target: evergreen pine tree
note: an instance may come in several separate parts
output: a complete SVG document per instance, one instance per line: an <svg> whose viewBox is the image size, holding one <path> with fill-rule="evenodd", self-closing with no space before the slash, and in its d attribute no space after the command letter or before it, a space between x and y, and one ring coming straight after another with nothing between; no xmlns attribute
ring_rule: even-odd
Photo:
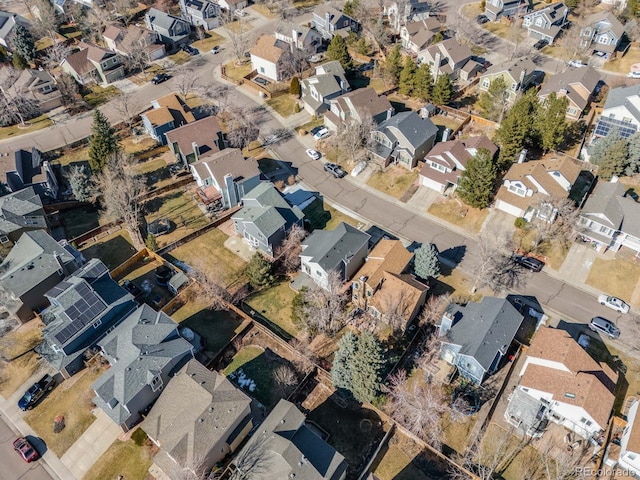
<svg viewBox="0 0 640 480"><path fill-rule="evenodd" d="M346 42L343 37L339 35L335 35L331 41L327 49L327 55L329 59L339 61L345 71L350 71L353 67L353 61L348 51Z"/></svg>
<svg viewBox="0 0 640 480"><path fill-rule="evenodd" d="M423 100L430 100L433 86L433 79L431 74L430 67L427 63L422 63L418 68L416 72L415 82L414 95L415 96Z"/></svg>
<svg viewBox="0 0 640 480"><path fill-rule="evenodd" d="M416 64L410 56L406 56L404 66L401 72L399 80L399 93L404 95L411 96L415 90L416 74Z"/></svg>
<svg viewBox="0 0 640 480"><path fill-rule="evenodd" d="M462 173L459 180L459 185L456 191L461 199L468 205L477 208L486 208L489 204L493 193L496 177L496 169L490 153L487 149L481 148L467 163L466 168Z"/></svg>
<svg viewBox="0 0 640 480"><path fill-rule="evenodd" d="M370 50L369 45L364 37L360 37L356 44L356 51L361 55L368 55Z"/></svg>
<svg viewBox="0 0 640 480"><path fill-rule="evenodd" d="M599 165L598 176L605 180L610 180L612 176L622 174L628 166L629 150L629 143L627 139L621 137L618 129L612 129L607 136L600 140L593 150L590 161Z"/></svg>
<svg viewBox="0 0 640 480"><path fill-rule="evenodd" d="M359 6L359 0L348 0L345 4L343 9L343 13L348 16L354 18L355 18L356 12Z"/></svg>
<svg viewBox="0 0 640 480"><path fill-rule="evenodd" d="M268 287L274 284L275 280L272 270L272 264L265 256L258 252L255 252L251 258L246 268L246 270L250 285L255 289L260 289Z"/></svg>
<svg viewBox="0 0 640 480"><path fill-rule="evenodd" d="M68 180L70 185L71 190L76 200L80 202L87 202L91 200L93 196L93 190L88 170L85 164L80 166L74 166L71 170Z"/></svg>
<svg viewBox="0 0 640 480"><path fill-rule="evenodd" d="M300 98L301 90L300 82L298 77L294 76L291 80L290 85L290 94L296 96L296 98Z"/></svg>
<svg viewBox="0 0 640 480"><path fill-rule="evenodd" d="M396 44L389 54L387 56L384 65L384 74L393 84L397 85L399 81L401 69L402 69L402 57L399 44Z"/></svg>
<svg viewBox="0 0 640 480"><path fill-rule="evenodd" d="M558 97L553 91L538 108L536 119L536 130L541 148L545 153L556 148L563 141L567 129L566 112L568 105L568 100L566 96Z"/></svg>
<svg viewBox="0 0 640 480"><path fill-rule="evenodd" d="M36 51L35 42L30 32L21 24L16 24L13 42L15 51L28 63L30 63L34 61L36 57Z"/></svg>
<svg viewBox="0 0 640 480"><path fill-rule="evenodd" d="M450 78L447 74L442 74L438 76L432 91L432 99L435 104L442 105L447 105L451 99L453 94L453 85Z"/></svg>
<svg viewBox="0 0 640 480"><path fill-rule="evenodd" d="M101 111L97 109L94 111L91 142L89 149L89 164L94 174L101 171L109 157L120 149L115 130L109 123L107 119Z"/></svg>
<svg viewBox="0 0 640 480"><path fill-rule="evenodd" d="M494 139L500 146L500 153L498 161L498 168L505 171L513 162L526 143L530 141L534 131L534 121L539 103L537 98L535 89L532 89L517 100L504 119L500 127L496 132Z"/></svg>
<svg viewBox="0 0 640 480"><path fill-rule="evenodd" d="M351 388L350 389L355 399L361 402L372 402L379 393L382 381L382 373L385 362L381 345L378 339L370 331L363 331L358 337L356 353L350 359Z"/></svg>
<svg viewBox="0 0 640 480"><path fill-rule="evenodd" d="M431 44L434 45L443 41L444 39L442 32L437 32L433 37L431 41Z"/></svg>
<svg viewBox="0 0 640 480"><path fill-rule="evenodd" d="M436 278L441 274L437 248L434 244L424 244L414 252L414 270L416 275L421 279Z"/></svg>
<svg viewBox="0 0 640 480"><path fill-rule="evenodd" d="M494 121L501 122L508 105L508 96L509 92L504 78L500 76L493 80L486 91L481 93L479 100L479 107L484 117Z"/></svg>
<svg viewBox="0 0 640 480"><path fill-rule="evenodd" d="M338 343L338 349L334 356L331 372L332 380L334 387L351 390L351 362L356 352L358 339L352 331L348 330L342 337Z"/></svg>

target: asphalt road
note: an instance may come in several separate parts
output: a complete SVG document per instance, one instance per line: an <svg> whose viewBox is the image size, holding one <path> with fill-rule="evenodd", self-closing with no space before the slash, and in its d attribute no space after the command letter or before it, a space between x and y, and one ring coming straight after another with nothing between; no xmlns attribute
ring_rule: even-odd
<svg viewBox="0 0 640 480"><path fill-rule="evenodd" d="M12 443L17 437L5 422L1 414L0 417L0 478L7 480L54 480L43 467L40 460L27 464L13 448Z"/></svg>

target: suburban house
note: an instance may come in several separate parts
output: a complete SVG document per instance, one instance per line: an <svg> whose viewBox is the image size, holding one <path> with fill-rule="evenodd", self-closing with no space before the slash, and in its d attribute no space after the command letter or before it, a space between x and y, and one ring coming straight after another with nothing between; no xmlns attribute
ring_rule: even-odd
<svg viewBox="0 0 640 480"><path fill-rule="evenodd" d="M220 26L220 20L221 8L219 4L205 0L179 0L179 4L181 12L183 18L187 19L190 24L194 27L201 27L207 30L212 30Z"/></svg>
<svg viewBox="0 0 640 480"><path fill-rule="evenodd" d="M52 165L47 161L42 159L42 155L37 148L32 147L31 151L19 150L14 153L15 161L15 170L6 172L6 184L11 192L16 192L24 189L28 187L32 187L34 191L43 201L51 201L57 199L59 192L59 184Z"/></svg>
<svg viewBox="0 0 640 480"><path fill-rule="evenodd" d="M460 44L456 39L447 39L418 52L418 63L427 63L431 69L431 74L435 82L440 75L444 74L449 75L452 80L460 79L464 81L471 81L482 69L482 65L472 59L473 54L468 46Z"/></svg>
<svg viewBox="0 0 640 480"><path fill-rule="evenodd" d="M195 347L178 333L178 324L163 312L157 312L147 304L143 304L130 314L100 341L101 354L111 365L91 386L96 395L93 400L94 404L101 409L118 425L126 432L142 420L142 414L159 396L172 377L179 372L186 363L193 358Z"/></svg>
<svg viewBox="0 0 640 480"><path fill-rule="evenodd" d="M311 277L315 283L325 289L329 287L328 281L330 272L337 272L341 281L347 281L352 278L364 262L368 252L370 235L342 222L333 230L316 230L302 242L301 263L301 272Z"/></svg>
<svg viewBox="0 0 640 480"><path fill-rule="evenodd" d="M407 23L400 28L400 37L404 48L416 54L425 49L431 44L436 34L442 31L443 27L437 17L433 16L420 20Z"/></svg>
<svg viewBox="0 0 640 480"><path fill-rule="evenodd" d="M45 326L42 331L43 342L35 349L56 371L60 371L66 379L84 368L84 353L95 346L97 342L135 310L137 306L133 296L112 279L106 266L99 259L91 259L81 268L49 290L45 295L50 305L40 315Z"/></svg>
<svg viewBox="0 0 640 480"><path fill-rule="evenodd" d="M492 65L487 71L480 76L479 87L481 91L487 91L491 83L498 78L502 77L507 87L508 93L508 99L510 103L514 103L520 93L525 91L533 84L536 77L536 66L529 58L521 57L511 61L496 65Z"/></svg>
<svg viewBox="0 0 640 480"><path fill-rule="evenodd" d="M381 239L367 257L364 264L354 276L352 283L352 301L354 305L368 312L376 319L389 323L389 317L397 317L402 318L402 331L416 317L425 301L428 290L428 286L418 281L415 277L408 273L413 256L398 240Z"/></svg>
<svg viewBox="0 0 640 480"><path fill-rule="evenodd" d="M449 189L453 190L457 188L460 175L465 171L467 162L477 154L478 150L483 148L488 150L493 158L497 152L498 148L485 136L474 136L461 140L457 139L438 143L431 149L425 157L423 166L420 172L420 184L444 194Z"/></svg>
<svg viewBox="0 0 640 480"><path fill-rule="evenodd" d="M497 371L503 358L508 352L512 342L524 318L507 299L486 296L478 303L469 301L466 305L452 304L448 306L438 326L442 344L440 355L446 362L456 367L461 375L472 382L479 385L490 375Z"/></svg>
<svg viewBox="0 0 640 480"><path fill-rule="evenodd" d="M616 252L622 247L626 247L640 253L640 203L636 202L632 196L627 194L628 188L619 182L611 182L599 181L582 208L580 223L582 227L581 235L589 240L595 246L598 251L603 252L609 249Z"/></svg>
<svg viewBox="0 0 640 480"><path fill-rule="evenodd" d="M195 122L195 117L186 103L175 93L171 93L152 102L152 109L146 112L140 114L144 126L151 137L163 145L167 144L166 133L181 126Z"/></svg>
<svg viewBox="0 0 640 480"><path fill-rule="evenodd" d="M276 188L271 183L263 182L242 197L243 208L232 216L235 232L242 237L252 247L258 249L270 257L275 257L278 248L293 225L303 226L304 215L299 208L290 206Z"/></svg>
<svg viewBox="0 0 640 480"><path fill-rule="evenodd" d="M195 162L210 152L215 153L225 148L224 136L218 119L214 116L209 116L166 132L165 136L169 147L179 161L187 165Z"/></svg>
<svg viewBox="0 0 640 480"><path fill-rule="evenodd" d="M542 103L553 91L559 97L566 97L569 102L566 114L566 118L573 121L578 120L586 109L593 98L601 78L600 73L590 66L585 68L568 67L564 72L553 75L546 81L538 93L538 97Z"/></svg>
<svg viewBox="0 0 640 480"><path fill-rule="evenodd" d="M288 68L287 61L291 53L289 44L271 35L265 35L261 36L253 47L249 51L251 57L252 67L257 73L274 81L278 82L288 77L290 69Z"/></svg>
<svg viewBox="0 0 640 480"><path fill-rule="evenodd" d="M217 2L221 8L231 12L235 11L236 9L239 10L246 8L248 5L248 0L217 0Z"/></svg>
<svg viewBox="0 0 640 480"><path fill-rule="evenodd" d="M27 19L15 13L0 11L0 45L10 52L14 51L12 43L15 27L20 25L28 29L30 28L30 24Z"/></svg>
<svg viewBox="0 0 640 480"><path fill-rule="evenodd" d="M208 153L205 157L190 165L191 171L200 190L198 194L202 196L203 200L207 203L218 203L225 208L231 208L237 206L241 201L242 197L256 187L261 181L261 174L257 162L254 158L244 158L241 151L237 148L232 148L213 153Z"/></svg>
<svg viewBox="0 0 640 480"><path fill-rule="evenodd" d="M556 212L551 208L545 208L545 202L555 198L569 198L572 188L582 171L589 167L568 157L563 156L561 159L549 158L514 163L505 174L495 198L495 208L516 217L522 217L529 221L535 217L551 222L555 219Z"/></svg>
<svg viewBox="0 0 640 480"><path fill-rule="evenodd" d="M490 20L495 21L502 17L518 17L523 15L533 9L533 4L532 0L527 0L523 1L519 0L486 0L485 9L484 13Z"/></svg>
<svg viewBox="0 0 640 480"><path fill-rule="evenodd" d="M67 56L60 64L62 70L72 76L79 84L84 85L95 82L106 84L111 83L124 77L124 66L120 56L116 53L112 51L103 49L95 45L82 42L79 44L80 50Z"/></svg>
<svg viewBox="0 0 640 480"><path fill-rule="evenodd" d="M363 119L370 116L373 121L378 124L392 117L395 111L386 96L379 96L373 88L368 87L355 90L344 94L330 100L330 109L324 113L324 124L330 130L334 132L338 132L352 122L362 123Z"/></svg>
<svg viewBox="0 0 640 480"><path fill-rule="evenodd" d="M351 32L357 33L360 29L360 23L328 4L320 4L313 9L310 25L318 31L324 40L331 40L335 35L339 35L345 37Z"/></svg>
<svg viewBox="0 0 640 480"><path fill-rule="evenodd" d="M189 36L191 29L188 21L179 17L163 12L152 7L145 13L145 24L147 29L157 33L161 42L173 49L188 42Z"/></svg>
<svg viewBox="0 0 640 480"><path fill-rule="evenodd" d="M567 17L569 13L569 9L563 2L558 2L547 6L541 9L530 12L523 17L523 22L522 26L528 30L529 37L539 40L546 40L551 46L562 30L567 24Z"/></svg>
<svg viewBox="0 0 640 480"><path fill-rule="evenodd" d="M322 37L316 30L305 25L297 25L290 22L284 22L279 24L274 34L275 38L280 41L292 46L307 53L316 53L322 44Z"/></svg>
<svg viewBox="0 0 640 480"><path fill-rule="evenodd" d="M623 87L611 89L608 94L601 114L596 126L594 133L594 137L606 137L611 129L617 128L620 136L624 138L630 137L640 130L640 85L637 84L629 87Z"/></svg>
<svg viewBox="0 0 640 480"><path fill-rule="evenodd" d="M616 17L613 13L605 10L591 15L586 18L581 26L580 34L581 44L583 48L588 49L588 54L595 54L607 59L614 55L623 36L625 31L624 26Z"/></svg>
<svg viewBox="0 0 640 480"><path fill-rule="evenodd" d="M603 432L607 427L615 399L614 390L619 376L608 365L596 361L566 331L542 326L535 335L527 352L516 389L509 397L509 403L505 412L505 417L508 422L531 436L541 436L546 423L551 421L572 431L583 438L588 439Z"/></svg>
<svg viewBox="0 0 640 480"><path fill-rule="evenodd" d="M62 95L57 86L56 81L53 76L44 70L28 69L12 72L7 68L0 69L0 90L11 97L19 96L33 100L38 105L40 112L45 113L62 105ZM14 77L17 72L17 78Z"/></svg>
<svg viewBox="0 0 640 480"><path fill-rule="evenodd" d="M159 41L159 37L157 33L137 25L131 24L125 28L119 25L111 25L106 28L102 36L108 48L113 51L123 56L128 56L134 53L138 54L140 49L144 50L148 62L162 58L165 54L165 46Z"/></svg>
<svg viewBox="0 0 640 480"><path fill-rule="evenodd" d="M39 229L47 229L48 227L46 216L40 196L36 193L33 187L27 187L24 189L0 197L0 244L12 244L16 242L24 232Z"/></svg>
<svg viewBox="0 0 640 480"><path fill-rule="evenodd" d="M351 87L346 79L344 70L338 61L330 61L315 68L315 75L305 79L300 82L301 88L301 99L307 112L312 115L319 115L329 109L331 100L351 90Z"/></svg>
<svg viewBox="0 0 640 480"><path fill-rule="evenodd" d="M620 442L620 452L618 462L618 467L625 469L635 476L640 476L640 417L638 414L638 409L640 405L640 401L635 399L628 410L627 417L627 424L624 429Z"/></svg>
<svg viewBox="0 0 640 480"><path fill-rule="evenodd" d="M228 454L234 452L252 428L253 422L250 406L251 399L234 385L223 375L209 369L193 358L169 381L140 426L148 436L160 449L153 459L153 465L150 470L164 474L164 478L183 478L185 468L191 469L195 479L203 471L208 471ZM187 395L189 402L184 402Z"/></svg>
<svg viewBox="0 0 640 480"><path fill-rule="evenodd" d="M427 0L402 0L392 2L384 7L383 13L387 16L389 24L395 33L400 33L403 26L409 23L416 22L429 18L431 10L433 10L433 6Z"/></svg>
<svg viewBox="0 0 640 480"><path fill-rule="evenodd" d="M84 257L66 241L57 242L47 233L43 230L34 230L23 234L17 241L0 266L0 288L12 297L3 305L23 323L34 317L34 312L39 312L49 305L45 295L49 290L55 286L66 276L71 274L85 263Z"/></svg>
<svg viewBox="0 0 640 480"><path fill-rule="evenodd" d="M277 404L232 462L234 466L237 459L242 458L259 444L266 452L265 457L269 459L268 468L261 471L251 472L251 479L256 480L284 479L333 480L345 480L348 466L343 456L339 453L322 438L320 431L317 427L306 424L305 416L294 404L282 399Z"/></svg>
<svg viewBox="0 0 640 480"><path fill-rule="evenodd" d="M429 118L422 118L414 111L399 113L380 123L375 130L371 132L373 143L368 149L380 160L385 168L391 163L397 163L408 169L413 169L419 160L423 159L427 153L434 145L438 129Z"/></svg>

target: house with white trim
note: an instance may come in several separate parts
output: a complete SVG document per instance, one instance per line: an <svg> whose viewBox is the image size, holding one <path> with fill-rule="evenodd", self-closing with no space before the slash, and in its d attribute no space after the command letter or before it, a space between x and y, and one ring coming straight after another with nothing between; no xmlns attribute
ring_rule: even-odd
<svg viewBox="0 0 640 480"><path fill-rule="evenodd" d="M541 9L530 12L523 17L523 22L522 26L527 29L529 37L539 40L543 40L547 41L549 45L553 44L554 40L559 36L561 31L567 24L567 17L569 13L569 9L563 2L558 2L547 6Z"/></svg>

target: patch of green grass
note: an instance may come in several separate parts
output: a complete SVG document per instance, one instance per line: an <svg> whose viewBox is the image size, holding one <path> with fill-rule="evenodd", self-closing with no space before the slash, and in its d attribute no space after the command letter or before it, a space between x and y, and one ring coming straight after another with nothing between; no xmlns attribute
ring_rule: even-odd
<svg viewBox="0 0 640 480"><path fill-rule="evenodd" d="M224 375L229 375L237 370L247 363L257 358L265 352L262 348L254 346L245 346L234 356L232 361L223 371Z"/></svg>
<svg viewBox="0 0 640 480"><path fill-rule="evenodd" d="M139 446L132 438L125 441L116 440L98 460L94 464L88 472L84 475L83 479L88 480L111 480L115 478L132 479L142 479L147 476L148 470L152 463L153 451L150 440L147 440L144 445Z"/></svg>
<svg viewBox="0 0 640 480"><path fill-rule="evenodd" d="M596 258L586 279L586 283L610 295L616 296L628 302L631 301L633 292L636 285L640 279L640 266L623 259L604 260L600 258Z"/></svg>
<svg viewBox="0 0 640 480"><path fill-rule="evenodd" d="M129 234L123 229L122 229L101 239L96 243L85 244L81 251L86 259L97 258L101 259L110 270L120 265L137 252L132 245Z"/></svg>
<svg viewBox="0 0 640 480"><path fill-rule="evenodd" d="M83 95L83 98L87 104L94 108L95 108L106 103L113 98L121 94L122 93L119 89L112 85L107 87L103 87L99 85L93 85L90 87L88 87L89 91Z"/></svg>
<svg viewBox="0 0 640 480"><path fill-rule="evenodd" d="M0 139L11 138L46 128L53 124L52 120L45 114L30 120L26 121L24 126L19 125L15 125L4 127L0 127Z"/></svg>
<svg viewBox="0 0 640 480"><path fill-rule="evenodd" d="M160 247L170 244L208 224L208 220L202 212L190 192L182 191L173 191L150 200L144 205L148 213L146 219L149 224L155 220L168 218L170 220L172 229L168 234L162 235L156 238L157 242Z"/></svg>
<svg viewBox="0 0 640 480"><path fill-rule="evenodd" d="M100 212L94 206L87 206L87 207L68 209L60 211L60 214L66 234L67 239L71 240L107 222L100 219Z"/></svg>
<svg viewBox="0 0 640 480"><path fill-rule="evenodd" d="M260 291L250 296L246 301L247 304L294 337L299 333L299 329L293 322L291 318L291 305L296 293L291 289L287 280L285 280L268 289Z"/></svg>
<svg viewBox="0 0 640 480"><path fill-rule="evenodd" d="M75 24L64 24L59 27L59 31L65 38L70 39L76 38L82 36L82 32L80 28Z"/></svg>
<svg viewBox="0 0 640 480"><path fill-rule="evenodd" d="M248 61L238 65L236 63L234 59L233 61L229 62L224 65L225 71L225 75L233 80L238 82L243 80L252 70L252 64Z"/></svg>
<svg viewBox="0 0 640 480"><path fill-rule="evenodd" d="M149 188L160 188L173 182L173 177L172 177L165 160L162 156L154 159L139 163L135 165L134 170L138 175L142 175L146 178L146 183Z"/></svg>
<svg viewBox="0 0 640 480"><path fill-rule="evenodd" d="M274 109L277 113L286 118L294 113L294 109L296 104L297 104L297 100L294 96L287 93L285 93L271 98L265 102Z"/></svg>
<svg viewBox="0 0 640 480"><path fill-rule="evenodd" d="M402 167L394 166L385 171L377 171L371 176L367 183L370 186L386 194L398 199L401 199L418 178L418 171L409 171Z"/></svg>
<svg viewBox="0 0 640 480"><path fill-rule="evenodd" d="M69 148L62 151L60 155L53 161L63 167L67 167L74 164L85 164L88 169L88 164L89 154L88 156L89 146L83 146L75 148Z"/></svg>

